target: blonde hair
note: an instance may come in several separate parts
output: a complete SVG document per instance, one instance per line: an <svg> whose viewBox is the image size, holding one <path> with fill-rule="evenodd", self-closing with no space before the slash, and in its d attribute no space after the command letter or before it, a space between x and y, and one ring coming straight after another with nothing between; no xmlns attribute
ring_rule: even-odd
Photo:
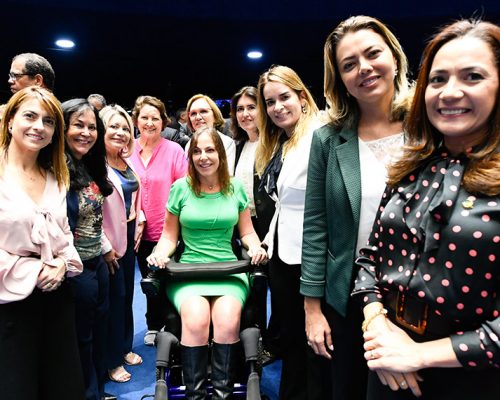
<svg viewBox="0 0 500 400"><path fill-rule="evenodd" d="M188 119L187 123L190 130L194 131L189 114L192 105L196 100L200 99L204 99L209 105L214 115L214 126L217 131L222 131L225 123L222 113L219 108L216 104L209 96L202 94L196 94L189 99L186 107L186 111L188 115Z"/></svg>
<svg viewBox="0 0 500 400"><path fill-rule="evenodd" d="M295 92L300 98L305 100L306 104L300 117L294 128L292 135L283 146L283 157L285 157L286 152L294 148L302 137L306 134L308 125L315 117L318 112L318 108L310 92L295 71L288 67L278 65L272 67L260 76L258 84L258 99L257 103L259 112L259 143L256 152L256 158L255 165L257 173L261 176L270 160L278 148L280 136L284 134L284 131L273 123L267 112L263 91L266 84L270 82L276 82L284 84Z"/></svg>
<svg viewBox="0 0 500 400"><path fill-rule="evenodd" d="M99 112L99 116L104 124L105 131L106 131L111 120L115 115L119 115L123 117L126 121L129 128L130 134L129 141L126 147L120 152L120 156L124 157L128 157L132 155L135 141L133 136L134 132L134 125L132 119L125 109L120 106L115 104L116 105L110 105L105 107Z"/></svg>
<svg viewBox="0 0 500 400"><path fill-rule="evenodd" d="M55 121L54 132L51 142L39 151L37 162L40 167L53 173L58 183L58 187L69 187L69 172L66 163L64 151L65 142L64 131L64 120L61 105L57 99L49 90L36 86L33 86L22 89L14 94L6 105L3 113L3 117L0 123L0 152L4 161L13 135L9 131L9 125L10 121L16 114L22 104L30 100L38 100L43 107ZM0 174L3 167L0 163Z"/></svg>
<svg viewBox="0 0 500 400"><path fill-rule="evenodd" d="M324 95L329 106L328 113L330 121L335 128L339 129L343 127L350 129L355 129L360 116L359 106L355 98L350 96L341 78L336 58L336 52L339 42L349 33L353 33L362 30L370 30L380 35L391 51L396 61L397 72L394 81L394 95L391 107L391 121L402 121L410 106L411 100L411 94L410 85L407 77L408 71L408 62L401 45L393 33L381 21L372 17L359 15L351 17L341 22L327 38L324 47Z"/></svg>
<svg viewBox="0 0 500 400"><path fill-rule="evenodd" d="M0 123L3 118L3 113L6 107L6 104L1 104L0 107Z"/></svg>

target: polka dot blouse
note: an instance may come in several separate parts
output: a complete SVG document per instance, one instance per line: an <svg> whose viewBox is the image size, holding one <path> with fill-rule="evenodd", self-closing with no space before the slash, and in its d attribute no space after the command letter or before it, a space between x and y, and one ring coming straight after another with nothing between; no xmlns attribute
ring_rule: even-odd
<svg viewBox="0 0 500 400"><path fill-rule="evenodd" d="M419 172L409 176L393 189L386 189L366 248L362 249L356 263L359 268L353 295L361 296L365 305L375 301L381 302L385 291L399 291L427 302L435 312L472 330L454 333L451 337L453 348L461 364L467 368L500 367L500 252L500 197L473 196L461 186L464 169L467 159L463 157L453 158L441 149Z"/></svg>

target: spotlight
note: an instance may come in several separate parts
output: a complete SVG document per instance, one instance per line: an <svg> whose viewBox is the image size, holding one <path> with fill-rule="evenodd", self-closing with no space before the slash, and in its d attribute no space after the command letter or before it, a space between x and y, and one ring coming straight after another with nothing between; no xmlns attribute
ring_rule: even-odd
<svg viewBox="0 0 500 400"><path fill-rule="evenodd" d="M263 54L261 51L257 50L252 50L247 53L247 57L250 59L258 59L262 58Z"/></svg>
<svg viewBox="0 0 500 400"><path fill-rule="evenodd" d="M69 49L74 47L75 45L75 44L72 40L66 39L60 39L55 42L56 46L57 46L64 49Z"/></svg>

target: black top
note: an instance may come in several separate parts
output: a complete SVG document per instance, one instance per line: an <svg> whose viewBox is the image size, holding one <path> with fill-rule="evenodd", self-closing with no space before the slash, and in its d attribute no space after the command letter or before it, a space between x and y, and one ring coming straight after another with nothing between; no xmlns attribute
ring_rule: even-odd
<svg viewBox="0 0 500 400"><path fill-rule="evenodd" d="M425 302L438 314L469 328L468 332L451 335L453 348L461 365L469 368L493 366L500 367L500 295L500 197L473 196L461 186L464 170L468 161L464 156L452 158L445 150L439 149L420 170L409 175L392 190L386 189L366 248L362 249L356 264L360 269L352 295L363 295L364 304L381 300L385 292L398 290Z"/></svg>

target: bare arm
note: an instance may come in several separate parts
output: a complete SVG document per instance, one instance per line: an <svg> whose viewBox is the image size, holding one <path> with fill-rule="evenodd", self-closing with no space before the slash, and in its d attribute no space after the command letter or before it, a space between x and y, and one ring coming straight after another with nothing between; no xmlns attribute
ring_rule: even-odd
<svg viewBox="0 0 500 400"><path fill-rule="evenodd" d="M165 213L165 220L161 237L152 254L147 259L148 263L159 268L164 268L167 263L169 262L170 258L175 251L177 244L179 232L179 217L168 211Z"/></svg>
<svg viewBox="0 0 500 400"><path fill-rule="evenodd" d="M238 228L243 246L248 250L248 254L252 259L252 264L259 264L265 262L267 259L267 255L266 251L262 248L260 240L254 230L250 215L248 207L239 214Z"/></svg>

